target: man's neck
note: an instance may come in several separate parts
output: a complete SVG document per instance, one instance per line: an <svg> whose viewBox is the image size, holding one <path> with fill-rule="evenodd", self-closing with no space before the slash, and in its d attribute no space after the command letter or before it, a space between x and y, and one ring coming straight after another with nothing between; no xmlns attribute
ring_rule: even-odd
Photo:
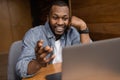
<svg viewBox="0 0 120 80"><path fill-rule="evenodd" d="M56 41L60 39L61 37L61 35L55 35L56 39Z"/></svg>

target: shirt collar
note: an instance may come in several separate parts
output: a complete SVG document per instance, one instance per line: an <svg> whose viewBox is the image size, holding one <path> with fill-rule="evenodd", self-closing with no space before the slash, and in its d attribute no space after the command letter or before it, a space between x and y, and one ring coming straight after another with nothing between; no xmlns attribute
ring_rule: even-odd
<svg viewBox="0 0 120 80"><path fill-rule="evenodd" d="M49 38L55 38L55 37L49 25L48 20L45 24L45 30L48 37Z"/></svg>

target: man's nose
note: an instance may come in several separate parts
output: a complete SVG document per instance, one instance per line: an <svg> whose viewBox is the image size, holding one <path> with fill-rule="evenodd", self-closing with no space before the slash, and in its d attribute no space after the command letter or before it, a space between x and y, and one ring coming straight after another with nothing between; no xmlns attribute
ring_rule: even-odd
<svg viewBox="0 0 120 80"><path fill-rule="evenodd" d="M64 21L62 19L58 19L57 24L59 25L63 25L64 23Z"/></svg>

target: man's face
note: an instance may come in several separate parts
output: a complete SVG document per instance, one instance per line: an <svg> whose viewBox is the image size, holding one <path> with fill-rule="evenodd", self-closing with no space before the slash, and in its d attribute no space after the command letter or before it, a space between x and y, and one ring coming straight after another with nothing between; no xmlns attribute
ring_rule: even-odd
<svg viewBox="0 0 120 80"><path fill-rule="evenodd" d="M64 34L65 31L68 26L69 20L69 10L67 6L61 6L63 7L55 5L53 6L52 7L48 18L49 20L49 22L52 30L56 36L60 36L60 35Z"/></svg>

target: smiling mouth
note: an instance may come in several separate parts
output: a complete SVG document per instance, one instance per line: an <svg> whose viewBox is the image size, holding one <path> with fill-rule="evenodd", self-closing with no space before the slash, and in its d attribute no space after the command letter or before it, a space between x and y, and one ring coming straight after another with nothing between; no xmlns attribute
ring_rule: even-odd
<svg viewBox="0 0 120 80"><path fill-rule="evenodd" d="M56 31L59 32L63 32L64 31L64 27L56 27Z"/></svg>

